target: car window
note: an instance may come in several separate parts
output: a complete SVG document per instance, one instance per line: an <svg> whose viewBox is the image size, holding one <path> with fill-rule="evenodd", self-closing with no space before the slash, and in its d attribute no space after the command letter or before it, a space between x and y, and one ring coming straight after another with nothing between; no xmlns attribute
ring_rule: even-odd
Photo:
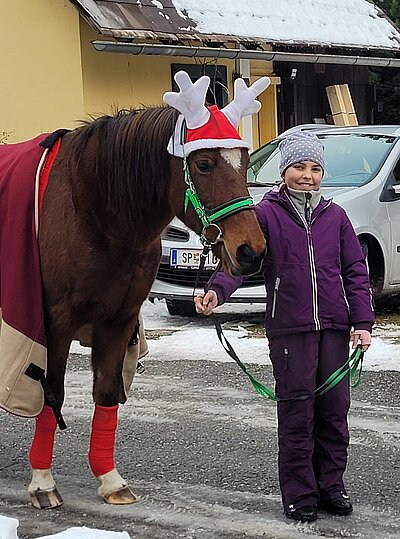
<svg viewBox="0 0 400 539"><path fill-rule="evenodd" d="M342 134L324 134L318 135L324 145L326 166L323 183L324 187L345 186L360 186L370 181L377 173L396 142L396 137L386 135L357 133ZM279 169L280 153L278 148L279 140L274 140L258 150L251 156L248 174L248 182L259 184L273 184L280 181Z"/></svg>
<svg viewBox="0 0 400 539"><path fill-rule="evenodd" d="M248 183L265 184L273 184L280 181L279 167L280 159L280 152L278 148L280 140L275 140L262 147L251 155L248 169L247 178Z"/></svg>

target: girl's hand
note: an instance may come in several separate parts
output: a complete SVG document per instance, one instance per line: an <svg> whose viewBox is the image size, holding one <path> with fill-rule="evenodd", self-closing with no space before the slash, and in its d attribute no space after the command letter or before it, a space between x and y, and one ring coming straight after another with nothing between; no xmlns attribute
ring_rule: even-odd
<svg viewBox="0 0 400 539"><path fill-rule="evenodd" d="M195 306L197 313L201 313L208 316L212 314L214 308L218 306L218 300L216 292L210 289L205 295L200 295L196 296L194 300Z"/></svg>
<svg viewBox="0 0 400 539"><path fill-rule="evenodd" d="M362 348L362 352L366 352L370 346L372 337L370 332L366 330L355 330L353 334L353 343L352 348L355 349L359 343L359 340Z"/></svg>

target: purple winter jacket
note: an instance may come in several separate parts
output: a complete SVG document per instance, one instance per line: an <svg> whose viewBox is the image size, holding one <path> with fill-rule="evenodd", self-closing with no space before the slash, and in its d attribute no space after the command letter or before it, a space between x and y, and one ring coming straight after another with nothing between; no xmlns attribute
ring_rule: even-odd
<svg viewBox="0 0 400 539"><path fill-rule="evenodd" d="M368 273L362 250L353 228L344 210L332 201L323 198L313 212L309 225L295 207L288 193L285 185L280 190L268 192L256 207L256 213L267 242L267 250L263 265L263 271L266 289L266 308L265 325L268 336L290 333L327 329L348 330L352 327L371 331L375 319ZM217 292L219 304L223 304L245 279L232 277L219 270L212 277L206 287Z"/></svg>

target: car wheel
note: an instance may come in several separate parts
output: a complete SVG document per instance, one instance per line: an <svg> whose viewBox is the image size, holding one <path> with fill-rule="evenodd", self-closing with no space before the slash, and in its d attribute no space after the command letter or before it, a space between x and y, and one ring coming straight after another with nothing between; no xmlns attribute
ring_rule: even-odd
<svg viewBox="0 0 400 539"><path fill-rule="evenodd" d="M383 284L384 280L383 269L383 260L378 254L377 250L367 242L361 240L360 243L366 262L368 268L371 286L373 294L374 300L379 300L382 293Z"/></svg>
<svg viewBox="0 0 400 539"><path fill-rule="evenodd" d="M166 304L168 311L171 315L184 316L196 316L196 312L194 302L192 301L172 300L166 299Z"/></svg>

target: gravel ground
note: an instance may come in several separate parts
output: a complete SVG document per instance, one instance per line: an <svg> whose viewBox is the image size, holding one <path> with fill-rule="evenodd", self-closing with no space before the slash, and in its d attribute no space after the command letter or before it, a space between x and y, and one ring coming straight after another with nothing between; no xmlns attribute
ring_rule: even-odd
<svg viewBox="0 0 400 539"><path fill-rule="evenodd" d="M400 372L365 372L362 385L353 391L353 403L350 418L352 440L347 478L347 486L355 506L353 516L333 517L321 512L317 523L297 524L286 519L282 514L277 476L277 449L275 404L257 395L234 363L219 363L203 361L163 361L162 357L145 359L146 371L136 379L130 400L121 409L116 460L121 475L128 479L142 501L131 506L119 507L107 506L96 494L96 483L90 472L86 458L91 412L91 376L88 357L73 354L69 363L64 413L69 429L56 435L54 474L65 505L57 510L39 511L30 507L26 488L29 481L28 453L34 421L16 418L4 413L0 414L0 513L20 519L20 539L29 539L63 530L74 525L128 532L132 539L231 539L265 537L272 539L294 539L304 537L333 537L398 539L400 535ZM271 367L252 365L252 372L268 385L273 386Z"/></svg>

